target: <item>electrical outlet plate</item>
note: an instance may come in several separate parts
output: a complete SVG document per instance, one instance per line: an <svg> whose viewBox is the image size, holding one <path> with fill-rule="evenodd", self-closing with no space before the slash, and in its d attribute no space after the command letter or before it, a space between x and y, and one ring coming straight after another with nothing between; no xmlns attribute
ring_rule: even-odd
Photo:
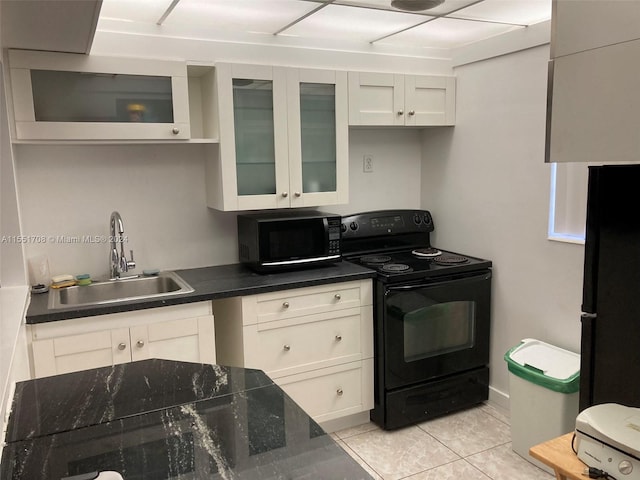
<svg viewBox="0 0 640 480"><path fill-rule="evenodd" d="M368 173L374 172L373 171L373 155L369 154L365 154L363 157L363 172Z"/></svg>

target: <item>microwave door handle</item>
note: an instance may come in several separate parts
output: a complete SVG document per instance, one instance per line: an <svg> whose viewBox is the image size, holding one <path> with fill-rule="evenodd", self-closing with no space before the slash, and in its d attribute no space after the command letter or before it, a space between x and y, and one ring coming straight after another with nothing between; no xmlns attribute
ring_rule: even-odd
<svg viewBox="0 0 640 480"><path fill-rule="evenodd" d="M426 288L437 287L445 285L449 286L453 283L460 283L479 280L484 280L490 277L491 273L490 272L479 275L466 276L461 278L449 278L449 279L437 282L428 282L414 285L392 286L387 288L388 291L409 291Z"/></svg>
<svg viewBox="0 0 640 480"><path fill-rule="evenodd" d="M329 260L335 260L341 258L341 255L328 255L330 256L325 256L302 259L271 262L264 262L260 265L265 266L278 266L295 265L308 263L312 263L320 261Z"/></svg>

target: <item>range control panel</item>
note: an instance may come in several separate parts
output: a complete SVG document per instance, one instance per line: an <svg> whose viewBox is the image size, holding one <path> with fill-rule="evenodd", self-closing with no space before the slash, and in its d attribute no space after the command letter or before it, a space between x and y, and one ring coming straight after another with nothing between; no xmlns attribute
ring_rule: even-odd
<svg viewBox="0 0 640 480"><path fill-rule="evenodd" d="M359 238L411 233L428 233L434 230L433 220L429 211L423 210L382 210L362 213L342 217L342 224L341 226L343 238Z"/></svg>

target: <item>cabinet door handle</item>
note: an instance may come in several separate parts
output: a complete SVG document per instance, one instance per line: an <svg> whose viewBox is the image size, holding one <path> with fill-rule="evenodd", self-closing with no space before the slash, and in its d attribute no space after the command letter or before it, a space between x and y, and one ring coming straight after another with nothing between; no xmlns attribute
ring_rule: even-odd
<svg viewBox="0 0 640 480"><path fill-rule="evenodd" d="M282 192L282 197L286 198L287 196L288 198L288 192L284 191L286 192Z"/></svg>
<svg viewBox="0 0 640 480"><path fill-rule="evenodd" d="M411 116L415 115L415 111L413 110L411 110L407 113Z"/></svg>
<svg viewBox="0 0 640 480"><path fill-rule="evenodd" d="M343 394L344 393L342 388L341 387L337 387L339 388L336 391L336 392L338 396L342 396Z"/></svg>
<svg viewBox="0 0 640 480"><path fill-rule="evenodd" d="M172 130L172 132L174 135L178 135L180 133L180 129L176 127L175 126Z"/></svg>
<svg viewBox="0 0 640 480"><path fill-rule="evenodd" d="M285 309L289 308L290 305L289 302L285 301L285 303L284 301L282 305Z"/></svg>
<svg viewBox="0 0 640 480"><path fill-rule="evenodd" d="M117 348L122 351L126 349L126 344L124 343L120 343Z"/></svg>
<svg viewBox="0 0 640 480"><path fill-rule="evenodd" d="M404 113L404 112L402 109L398 111L397 114L399 116L403 115Z"/></svg>
<svg viewBox="0 0 640 480"><path fill-rule="evenodd" d="M140 348L144 347L144 343L145 344L143 340L138 340L136 344L138 348Z"/></svg>
<svg viewBox="0 0 640 480"><path fill-rule="evenodd" d="M290 351L291 348L289 344L285 344L283 347L283 350L286 351Z"/></svg>
<svg viewBox="0 0 640 480"><path fill-rule="evenodd" d="M295 196L298 197L302 196L301 195L301 192L295 192Z"/></svg>
<svg viewBox="0 0 640 480"><path fill-rule="evenodd" d="M341 299L341 295L338 293L337 292L334 296L334 297L336 300L340 300Z"/></svg>
<svg viewBox="0 0 640 480"><path fill-rule="evenodd" d="M338 335L335 336L335 340L338 342L340 342L342 340L342 336L338 334Z"/></svg>

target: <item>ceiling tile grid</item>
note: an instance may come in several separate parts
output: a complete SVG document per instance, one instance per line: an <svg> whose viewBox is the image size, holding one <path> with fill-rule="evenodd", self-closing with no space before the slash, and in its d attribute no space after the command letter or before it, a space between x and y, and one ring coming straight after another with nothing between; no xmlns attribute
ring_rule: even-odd
<svg viewBox="0 0 640 480"><path fill-rule="evenodd" d="M145 26L156 25L159 30L180 31L184 35L195 31L200 37L207 32L213 40L220 33L256 35L271 35L276 38L296 39L333 44L342 41L354 44L415 48L454 49L548 20L551 16L551 0L445 0L433 8L412 12L398 10L391 5L391 0L103 0L101 19ZM418 2L423 0L407 0Z"/></svg>

